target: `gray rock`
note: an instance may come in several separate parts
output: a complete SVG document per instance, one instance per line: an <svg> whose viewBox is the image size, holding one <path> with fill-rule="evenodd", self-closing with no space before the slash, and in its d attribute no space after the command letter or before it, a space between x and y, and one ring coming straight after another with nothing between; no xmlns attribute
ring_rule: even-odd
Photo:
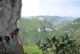
<svg viewBox="0 0 80 54"><path fill-rule="evenodd" d="M21 7L22 5L21 0L0 0L0 35L2 38L2 42L0 42L0 45L2 45L2 49L1 47L0 50L2 50L2 54L5 54L6 50L9 51L10 54L23 54L20 50L17 40L18 37L14 37L16 38L15 41L12 39L10 33L14 31L12 30L15 30L17 27L17 22L18 20L21 16ZM5 38L3 37L8 36L10 37L10 41L7 45Z"/></svg>

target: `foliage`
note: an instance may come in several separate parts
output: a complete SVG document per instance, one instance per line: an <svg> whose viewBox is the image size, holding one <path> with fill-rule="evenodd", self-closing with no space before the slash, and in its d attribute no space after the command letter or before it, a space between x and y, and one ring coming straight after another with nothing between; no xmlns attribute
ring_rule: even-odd
<svg viewBox="0 0 80 54"><path fill-rule="evenodd" d="M42 50L43 54L47 54L47 53L51 52L55 54L80 54L80 46L77 42L76 44L76 40L69 38L67 34L64 34L66 35L59 38L57 38L54 36L53 38L49 39L47 39L46 43L42 44L41 45L40 40L37 44L41 50Z"/></svg>

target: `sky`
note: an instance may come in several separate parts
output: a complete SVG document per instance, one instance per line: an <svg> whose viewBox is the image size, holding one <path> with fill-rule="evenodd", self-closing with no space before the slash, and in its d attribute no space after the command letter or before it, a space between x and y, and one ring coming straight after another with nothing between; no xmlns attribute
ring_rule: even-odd
<svg viewBox="0 0 80 54"><path fill-rule="evenodd" d="M33 16L44 15L57 16L62 16L75 17L80 17L80 0L22 0L22 11L21 15L24 16Z"/></svg>

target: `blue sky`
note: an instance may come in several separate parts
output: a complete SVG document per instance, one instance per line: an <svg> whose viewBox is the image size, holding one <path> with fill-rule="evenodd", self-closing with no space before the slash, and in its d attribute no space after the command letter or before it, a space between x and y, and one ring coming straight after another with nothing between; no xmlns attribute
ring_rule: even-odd
<svg viewBox="0 0 80 54"><path fill-rule="evenodd" d="M22 16L31 16L44 15L58 16L63 16L76 17L80 17L80 0L23 0L22 3L23 3L22 10Z"/></svg>

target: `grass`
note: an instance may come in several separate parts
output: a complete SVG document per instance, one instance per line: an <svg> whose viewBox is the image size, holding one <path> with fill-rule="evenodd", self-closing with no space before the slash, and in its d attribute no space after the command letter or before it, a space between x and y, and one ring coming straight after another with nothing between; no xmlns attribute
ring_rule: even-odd
<svg viewBox="0 0 80 54"><path fill-rule="evenodd" d="M24 54L42 54L42 51L36 46L23 46L24 50Z"/></svg>

